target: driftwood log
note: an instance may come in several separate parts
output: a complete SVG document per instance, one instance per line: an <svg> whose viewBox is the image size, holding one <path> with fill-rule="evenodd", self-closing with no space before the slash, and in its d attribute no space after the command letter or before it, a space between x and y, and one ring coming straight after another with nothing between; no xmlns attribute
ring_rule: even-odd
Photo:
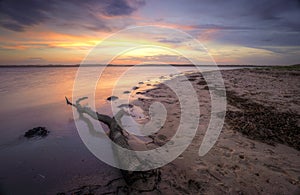
<svg viewBox="0 0 300 195"><path fill-rule="evenodd" d="M65 97L67 105L70 105L76 108L80 116L84 116L82 115L85 114L96 120L97 120L107 125L110 130L109 133L109 138L116 144L122 147L127 149L132 150L132 149L128 142L128 138L125 133L126 132L119 124L123 115L129 114L122 109L116 114L112 117L94 111L89 107L80 105L80 102L88 98L87 97L79 98L74 104ZM120 169L122 175L126 183L129 190L130 191L144 192L159 191L159 185L161 178L161 174L159 169L148 171L129 171ZM128 166L134 166L129 169L133 170L135 166L142 164L140 159L136 156L129 155L126 153L122 153L112 144L113 151L117 161L122 168L122 163L124 163Z"/></svg>

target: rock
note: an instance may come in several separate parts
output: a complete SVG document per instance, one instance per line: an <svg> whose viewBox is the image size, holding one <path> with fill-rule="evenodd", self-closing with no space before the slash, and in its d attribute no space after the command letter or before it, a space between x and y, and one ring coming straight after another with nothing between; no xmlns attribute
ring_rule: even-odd
<svg viewBox="0 0 300 195"><path fill-rule="evenodd" d="M202 89L207 90L209 90L209 88L210 87L206 86Z"/></svg>
<svg viewBox="0 0 300 195"><path fill-rule="evenodd" d="M111 96L106 99L109 101L114 101L118 99L120 99L116 96Z"/></svg>
<svg viewBox="0 0 300 195"><path fill-rule="evenodd" d="M135 86L131 89L136 90L140 88L136 86Z"/></svg>
<svg viewBox="0 0 300 195"><path fill-rule="evenodd" d="M30 138L39 136L40 137L44 137L48 135L49 133L49 131L44 127L36 127L32 129L31 129L26 132L25 131L24 137Z"/></svg>
<svg viewBox="0 0 300 195"><path fill-rule="evenodd" d="M240 155L238 156L242 159L244 159L244 155Z"/></svg>
<svg viewBox="0 0 300 195"><path fill-rule="evenodd" d="M190 75L189 78L198 78L202 76L199 75Z"/></svg>
<svg viewBox="0 0 300 195"><path fill-rule="evenodd" d="M125 108L132 108L134 106L131 104L122 104L117 107L122 108L124 107Z"/></svg>
<svg viewBox="0 0 300 195"><path fill-rule="evenodd" d="M125 94L129 94L131 92L129 91L124 91L123 93Z"/></svg>
<svg viewBox="0 0 300 195"><path fill-rule="evenodd" d="M203 192L204 188L203 189L203 184L195 180L191 179L188 181L188 186L189 190L193 190L198 192L200 192L198 193Z"/></svg>
<svg viewBox="0 0 300 195"><path fill-rule="evenodd" d="M136 92L136 94L141 94L141 95L146 93L144 92Z"/></svg>
<svg viewBox="0 0 300 195"><path fill-rule="evenodd" d="M201 80L196 84L201 85L206 85L207 84L205 80Z"/></svg>
<svg viewBox="0 0 300 195"><path fill-rule="evenodd" d="M156 137L159 137L157 138L163 141L166 141L167 139L167 137L165 135L161 134L160 134Z"/></svg>
<svg viewBox="0 0 300 195"><path fill-rule="evenodd" d="M144 82L140 82L137 84L144 84Z"/></svg>

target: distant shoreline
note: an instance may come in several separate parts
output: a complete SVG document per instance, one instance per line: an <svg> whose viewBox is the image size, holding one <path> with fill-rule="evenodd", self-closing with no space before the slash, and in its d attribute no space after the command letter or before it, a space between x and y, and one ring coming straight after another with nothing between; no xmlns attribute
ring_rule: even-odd
<svg viewBox="0 0 300 195"><path fill-rule="evenodd" d="M77 64L75 65L0 65L0 68L33 68L31 67L38 68L68 68L79 67L82 65ZM270 67L283 66L281 65L216 65L219 67L262 67ZM115 65L111 64L107 65L96 65L90 64L92 65L83 65L86 67L101 67L105 66L112 67L132 67L136 65ZM171 66L178 67L190 67L194 66L201 67L211 67L215 65L202 65L184 64L170 64ZM144 65L137 65L141 67L145 67L154 66L154 67L161 66L165 66L167 65L157 64L148 64ZM286 66L294 66L292 65L283 65Z"/></svg>

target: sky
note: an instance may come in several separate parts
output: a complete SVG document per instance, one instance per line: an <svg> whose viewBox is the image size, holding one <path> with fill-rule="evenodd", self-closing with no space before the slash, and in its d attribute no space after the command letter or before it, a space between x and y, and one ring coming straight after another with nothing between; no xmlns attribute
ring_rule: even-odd
<svg viewBox="0 0 300 195"><path fill-rule="evenodd" d="M144 0L51 0L0 0L0 65L26 65L37 64L41 65L54 64L80 64L87 56L94 47L105 42L105 46L101 46L101 52L96 58L107 59L126 44L130 44L138 40L149 47L124 52L111 60L110 63L117 64L135 64L151 62L164 63L190 63L180 54L185 53L201 56L204 51L218 64L251 64L258 65L262 64L269 65L296 64L300 62L300 0L261 0L257 1L241 0ZM187 47L191 40L182 37L172 31L179 31L188 35L201 44L203 49ZM150 25L154 27L149 30L136 30L126 34L124 29L129 29ZM116 34L120 34L114 40L106 41ZM203 64L208 63L204 58L200 58ZM164 33L160 28L167 29ZM91 61L91 63L98 63L98 61Z"/></svg>

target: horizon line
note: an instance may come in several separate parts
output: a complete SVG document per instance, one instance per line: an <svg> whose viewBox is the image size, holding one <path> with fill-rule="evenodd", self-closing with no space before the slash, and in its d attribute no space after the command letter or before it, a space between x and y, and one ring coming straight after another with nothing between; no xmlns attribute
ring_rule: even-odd
<svg viewBox="0 0 300 195"><path fill-rule="evenodd" d="M65 64L57 64L37 65L29 65L23 64L25 65L0 65L0 68L4 68L23 67L78 67L83 66L87 67L106 66L124 67L141 66L167 66L167 65L161 64L144 64L140 65L122 64L110 64L106 65L100 64L87 64L83 65L77 64L73 64L69 65ZM279 64L275 65L265 64L258 65L250 64L222 64L218 65L216 64L216 66L220 67L224 67L228 66L235 67L257 67L276 66L291 66L300 65L300 64L281 65ZM215 66L215 65L204 65L184 64L169 64L169 65L174 66L191 66L204 67L208 67Z"/></svg>

